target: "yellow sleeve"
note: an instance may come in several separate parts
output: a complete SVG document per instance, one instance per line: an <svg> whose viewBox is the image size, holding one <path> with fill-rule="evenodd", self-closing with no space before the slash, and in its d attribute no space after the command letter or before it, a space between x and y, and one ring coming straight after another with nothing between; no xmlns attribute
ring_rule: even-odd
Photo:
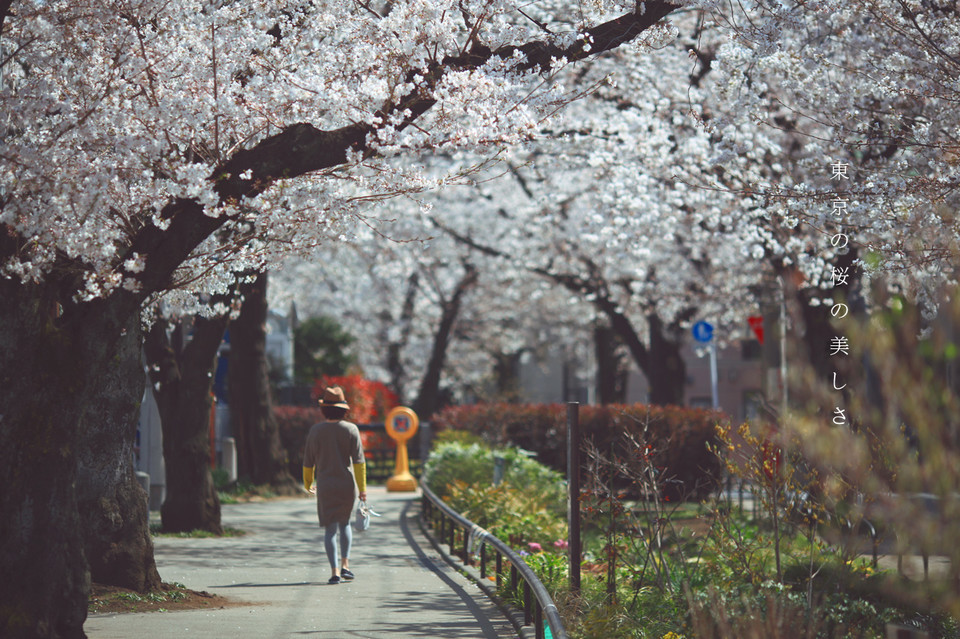
<svg viewBox="0 0 960 639"><path fill-rule="evenodd" d="M310 466L311 467L303 466L303 483L305 488L309 491L314 481L314 467Z"/></svg>
<svg viewBox="0 0 960 639"><path fill-rule="evenodd" d="M360 463L358 464L353 464L353 469L356 482L359 492L366 492L366 463Z"/></svg>

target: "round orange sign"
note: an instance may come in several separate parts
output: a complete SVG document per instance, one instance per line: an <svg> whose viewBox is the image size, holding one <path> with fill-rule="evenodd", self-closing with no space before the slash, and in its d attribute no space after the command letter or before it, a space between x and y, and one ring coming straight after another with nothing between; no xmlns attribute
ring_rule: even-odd
<svg viewBox="0 0 960 639"><path fill-rule="evenodd" d="M419 423L419 419L415 412L408 407L399 406L394 408L387 414L385 422L385 427L388 434L395 440L399 442L409 440L417 431Z"/></svg>

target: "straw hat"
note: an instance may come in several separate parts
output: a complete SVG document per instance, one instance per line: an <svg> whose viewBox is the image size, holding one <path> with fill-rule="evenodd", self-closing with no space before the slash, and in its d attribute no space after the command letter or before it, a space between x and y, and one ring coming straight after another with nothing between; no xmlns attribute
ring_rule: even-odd
<svg viewBox="0 0 960 639"><path fill-rule="evenodd" d="M349 405L346 401L342 388L338 386L332 386L325 389L322 397L318 403L322 406L328 406L337 407L345 409L349 409Z"/></svg>

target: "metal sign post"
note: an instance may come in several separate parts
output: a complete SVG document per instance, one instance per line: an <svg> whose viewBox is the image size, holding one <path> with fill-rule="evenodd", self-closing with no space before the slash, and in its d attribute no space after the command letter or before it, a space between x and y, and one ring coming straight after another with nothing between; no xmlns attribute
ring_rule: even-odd
<svg viewBox="0 0 960 639"><path fill-rule="evenodd" d="M568 542L569 560L569 585L571 593L575 595L579 593L581 585L581 545L580 506L579 502L580 494L580 445L579 402L568 402L567 407L567 468L568 490L568 526L569 538Z"/></svg>
<svg viewBox="0 0 960 639"><path fill-rule="evenodd" d="M700 321L694 324L692 331L694 339L701 343L710 343L710 350L709 348L710 359L712 406L715 410L719 409L718 386L717 357L716 343L713 339L714 327L709 323L705 321Z"/></svg>
<svg viewBox="0 0 960 639"><path fill-rule="evenodd" d="M716 341L710 343L710 359L711 381L712 405L714 410L719 410L718 385L717 354Z"/></svg>

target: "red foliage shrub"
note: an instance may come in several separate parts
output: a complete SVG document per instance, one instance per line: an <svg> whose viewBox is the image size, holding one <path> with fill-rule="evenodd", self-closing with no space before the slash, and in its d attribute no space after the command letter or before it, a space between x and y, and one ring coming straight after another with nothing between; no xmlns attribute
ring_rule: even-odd
<svg viewBox="0 0 960 639"><path fill-rule="evenodd" d="M312 398L316 401L322 396L323 390L329 386L339 386L343 389L347 402L350 406L349 419L356 423L372 423L384 421L386 414L399 403L397 396L382 382L367 379L360 375L347 375L345 376L324 376L315 382L312 393Z"/></svg>
<svg viewBox="0 0 960 639"><path fill-rule="evenodd" d="M396 444L392 438L384 431L363 430L360 432L362 445L368 459L373 457L372 451L377 450L391 450L395 448Z"/></svg>
<svg viewBox="0 0 960 639"><path fill-rule="evenodd" d="M664 495L671 499L696 498L705 496L718 487L722 472L722 463L707 447L716 442L715 425L726 418L723 414L703 409L635 404L629 405L580 406L579 426L584 441L591 441L604 455L608 455L613 444L616 455L622 460L654 464L659 472ZM566 404L510 404L500 403L447 407L430 420L435 433L447 428L473 432L495 445L510 444L535 452L541 462L562 472L566 473ZM639 450L628 440L631 436L639 446Z"/></svg>

